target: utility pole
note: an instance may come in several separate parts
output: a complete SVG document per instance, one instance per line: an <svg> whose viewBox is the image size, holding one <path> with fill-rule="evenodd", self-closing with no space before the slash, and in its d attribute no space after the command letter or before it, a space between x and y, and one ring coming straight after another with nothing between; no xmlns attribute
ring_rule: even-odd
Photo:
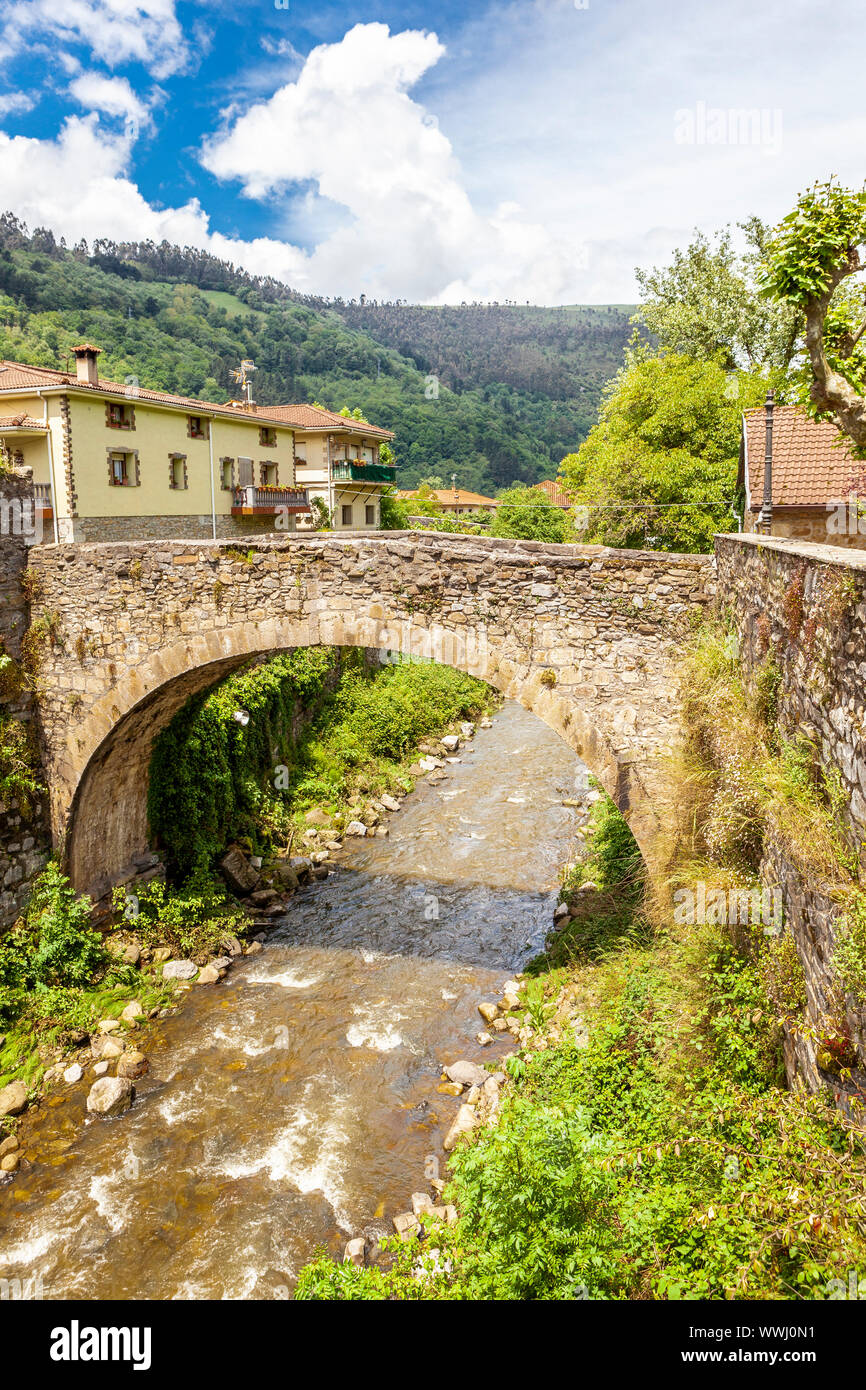
<svg viewBox="0 0 866 1390"><path fill-rule="evenodd" d="M765 421L766 427L765 438L764 479L762 505L757 524L757 529L761 532L768 535L772 534L772 514L773 510L772 487L773 420L774 404L774 392L771 388L767 393L765 404Z"/></svg>

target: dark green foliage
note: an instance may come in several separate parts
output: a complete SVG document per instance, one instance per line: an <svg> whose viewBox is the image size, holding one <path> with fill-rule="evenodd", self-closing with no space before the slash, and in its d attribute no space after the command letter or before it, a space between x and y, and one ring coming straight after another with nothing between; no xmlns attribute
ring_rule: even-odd
<svg viewBox="0 0 866 1390"><path fill-rule="evenodd" d="M170 870L184 880L198 868L207 867L235 834L257 836L257 816L269 785L273 785L276 765L291 761L294 748L293 720L321 700L338 655L329 648L313 648L284 654L231 677L213 689L190 699L155 741L150 774L148 812L151 829L167 852ZM251 716L245 727L233 717L239 710Z"/></svg>
<svg viewBox="0 0 866 1390"><path fill-rule="evenodd" d="M8 1020L16 1018L28 1003L28 994L56 988L79 988L89 983L107 961L101 936L92 929L90 918L91 904L88 898L75 896L68 879L52 861L35 883L25 919L4 937L0 946L0 1016Z"/></svg>

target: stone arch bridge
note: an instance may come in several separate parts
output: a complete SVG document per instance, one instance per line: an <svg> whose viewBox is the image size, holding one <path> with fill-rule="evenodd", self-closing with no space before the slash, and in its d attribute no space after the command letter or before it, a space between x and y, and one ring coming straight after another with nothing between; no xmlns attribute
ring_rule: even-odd
<svg viewBox="0 0 866 1390"><path fill-rule="evenodd" d="M673 820L665 763L679 734L675 663L679 645L714 590L713 558L500 540L423 532L256 540L243 553L227 543L155 542L34 547L30 552L31 619L42 636L38 659L38 702L54 844L63 849L75 887L91 891L120 876L148 842L146 808L149 759L154 738L189 697L258 655L321 644L409 650L475 674L537 714L587 763L628 819L649 863L661 861Z"/></svg>

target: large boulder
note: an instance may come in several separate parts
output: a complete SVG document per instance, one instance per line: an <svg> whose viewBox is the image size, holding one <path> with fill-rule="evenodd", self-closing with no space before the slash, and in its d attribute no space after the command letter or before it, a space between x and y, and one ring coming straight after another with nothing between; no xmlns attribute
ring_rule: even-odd
<svg viewBox="0 0 866 1390"><path fill-rule="evenodd" d="M20 1080L11 1083L0 1091L0 1118L10 1115L17 1115L25 1109L28 1101L27 1086Z"/></svg>
<svg viewBox="0 0 866 1390"><path fill-rule="evenodd" d="M450 1081L466 1086L482 1086L490 1074L486 1069L468 1060L461 1060L445 1067L445 1071Z"/></svg>
<svg viewBox="0 0 866 1390"><path fill-rule="evenodd" d="M190 980L198 974L198 968L192 960L170 960L163 965L162 974L164 979Z"/></svg>
<svg viewBox="0 0 866 1390"><path fill-rule="evenodd" d="M220 861L220 870L230 890L238 896L246 896L256 890L260 882L260 873L250 864L238 845L231 845Z"/></svg>
<svg viewBox="0 0 866 1390"><path fill-rule="evenodd" d="M128 1078L104 1076L93 1083L87 1098L87 1108L88 1112L106 1117L119 1115L125 1112L132 1104L136 1092L132 1083Z"/></svg>

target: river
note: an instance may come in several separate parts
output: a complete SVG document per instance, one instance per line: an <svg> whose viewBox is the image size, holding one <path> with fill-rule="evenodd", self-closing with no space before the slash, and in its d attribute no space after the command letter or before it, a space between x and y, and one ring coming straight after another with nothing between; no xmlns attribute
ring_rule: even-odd
<svg viewBox="0 0 866 1390"><path fill-rule="evenodd" d="M538 718L509 701L448 768L444 783L422 783L390 822L390 838L349 841L329 879L299 890L262 953L242 961L219 986L192 988L179 1012L150 1029L146 1045L151 1073L138 1083L134 1109L116 1121L83 1118L91 1076L42 1103L26 1151L34 1166L0 1187L0 1273L7 1279L38 1280L45 1299L285 1298L318 1246L339 1257L346 1239L363 1232L392 1234L391 1217L407 1209L410 1192L428 1189L423 1174L428 1155L443 1163L442 1141L460 1102L437 1091L441 1066L462 1057L486 1062L514 1048L510 1033L484 1048L474 1040L483 1024L476 1007L540 948L551 923L560 868L571 853L580 812L563 804L583 781L582 764Z"/></svg>

